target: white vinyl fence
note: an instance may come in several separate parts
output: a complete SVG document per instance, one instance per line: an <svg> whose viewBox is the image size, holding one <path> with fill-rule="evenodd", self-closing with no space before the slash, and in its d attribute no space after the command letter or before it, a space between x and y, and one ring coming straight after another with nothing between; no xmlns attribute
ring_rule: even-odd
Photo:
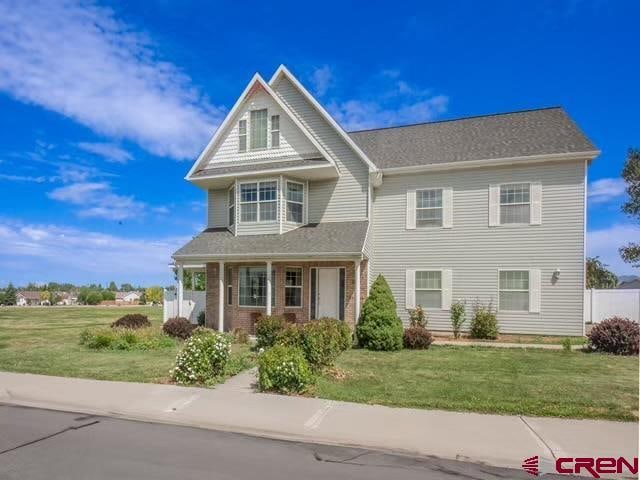
<svg viewBox="0 0 640 480"><path fill-rule="evenodd" d="M640 289L593 289L585 291L585 302L584 306L585 318L585 322L597 323L613 316L617 316L630 319L631 320L640 321Z"/></svg>
<svg viewBox="0 0 640 480"><path fill-rule="evenodd" d="M200 312L205 311L205 291L197 291L185 290L184 292L182 316L189 319L193 324L197 323L197 318ZM163 322L166 322L170 318L178 316L178 308L177 291L165 289L164 292L164 303Z"/></svg>

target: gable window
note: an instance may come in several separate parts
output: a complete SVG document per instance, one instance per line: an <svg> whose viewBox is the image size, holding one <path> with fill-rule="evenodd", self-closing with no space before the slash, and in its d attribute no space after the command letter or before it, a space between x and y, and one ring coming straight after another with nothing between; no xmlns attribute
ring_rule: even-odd
<svg viewBox="0 0 640 480"><path fill-rule="evenodd" d="M280 115L271 115L271 147L276 148L280 146Z"/></svg>
<svg viewBox="0 0 640 480"><path fill-rule="evenodd" d="M415 271L415 304L423 307L424 308L435 308L440 309L442 304L442 271Z"/></svg>
<svg viewBox="0 0 640 480"><path fill-rule="evenodd" d="M246 120L240 120L238 126L239 152L246 152L247 148L247 131Z"/></svg>
<svg viewBox="0 0 640 480"><path fill-rule="evenodd" d="M267 148L267 109L262 109L260 110L254 110L250 112L250 144L252 150L259 149L263 149Z"/></svg>
<svg viewBox="0 0 640 480"><path fill-rule="evenodd" d="M230 307L233 303L233 289L232 272L232 268L227 266L226 271L226 287L227 299L227 303Z"/></svg>
<svg viewBox="0 0 640 480"><path fill-rule="evenodd" d="M428 189L426 190L416 190L416 227L441 227L443 224L443 189Z"/></svg>
<svg viewBox="0 0 640 480"><path fill-rule="evenodd" d="M285 271L285 307L302 307L303 272L302 268L297 267L295 268L287 268Z"/></svg>
<svg viewBox="0 0 640 480"><path fill-rule="evenodd" d="M286 207L286 218L287 222L302 223L303 219L304 193L304 185L296 182L286 181L286 198L287 202Z"/></svg>
<svg viewBox="0 0 640 480"><path fill-rule="evenodd" d="M531 207L530 202L530 184L526 183L521 183L517 184L506 184L500 185L500 224L529 224Z"/></svg>
<svg viewBox="0 0 640 480"><path fill-rule="evenodd" d="M235 188L233 185L228 192L228 225L230 226L234 225L235 221Z"/></svg>
<svg viewBox="0 0 640 480"><path fill-rule="evenodd" d="M266 279L266 267L239 267L239 305L253 307L266 307L266 294L267 290ZM275 306L275 269L273 269L271 281L272 285L271 294L271 305Z"/></svg>
<svg viewBox="0 0 640 480"><path fill-rule="evenodd" d="M277 181L263 181L261 182L243 183L240 187L240 217L242 222L268 222L277 220Z"/></svg>
<svg viewBox="0 0 640 480"><path fill-rule="evenodd" d="M512 270L499 272L499 309L505 311L529 311L529 270L524 270L518 271Z"/></svg>

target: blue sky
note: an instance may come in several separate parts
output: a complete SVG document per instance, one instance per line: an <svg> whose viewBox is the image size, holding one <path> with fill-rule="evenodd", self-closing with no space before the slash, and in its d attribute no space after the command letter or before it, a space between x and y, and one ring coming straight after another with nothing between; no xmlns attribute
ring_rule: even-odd
<svg viewBox="0 0 640 480"><path fill-rule="evenodd" d="M596 0L409 2L323 2L322 8L307 11L301 2L217 2L163 1L96 3L69 1L28 2L0 0L0 284L36 281L170 283L170 253L204 227L205 194L182 178L256 70L268 79L280 63L286 64L348 130L558 105L563 105L603 152L590 169L588 253L599 256L619 274L638 273L620 260L616 249L626 241L640 238L640 228L620 212L625 190L619 175L629 146L640 146L637 52L640 48L637 31L640 3Z"/></svg>

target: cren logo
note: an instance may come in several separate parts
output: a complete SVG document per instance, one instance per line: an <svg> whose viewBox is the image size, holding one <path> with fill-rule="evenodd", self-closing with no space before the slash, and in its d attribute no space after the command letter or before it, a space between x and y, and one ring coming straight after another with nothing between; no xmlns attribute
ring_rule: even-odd
<svg viewBox="0 0 640 480"><path fill-rule="evenodd" d="M548 460L542 459L538 456L534 456L523 460L522 467L529 475L538 476L553 472L561 474L583 474L587 473L597 479L601 478L601 474L622 474L627 472L633 474L638 474L638 457L628 460L623 457L614 458L610 457L602 457L598 458L586 457L580 457L576 458L568 457L563 457L555 459L555 465Z"/></svg>
<svg viewBox="0 0 640 480"><path fill-rule="evenodd" d="M539 456L534 456L524 460L522 464L522 468L528 473L534 476L539 476Z"/></svg>

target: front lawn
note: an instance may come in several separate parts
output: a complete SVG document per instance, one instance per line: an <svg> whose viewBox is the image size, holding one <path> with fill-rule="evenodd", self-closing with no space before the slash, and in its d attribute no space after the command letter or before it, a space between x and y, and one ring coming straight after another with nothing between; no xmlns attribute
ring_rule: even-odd
<svg viewBox="0 0 640 480"><path fill-rule="evenodd" d="M638 357L624 357L576 352L571 353L538 349L520 349L460 346L432 346L428 351L405 350L397 352L373 352L365 350L351 350L344 353L337 359L336 366L318 380L314 394L322 398L401 407L471 411L487 413L514 414L579 418L594 418L638 421Z"/></svg>
<svg viewBox="0 0 640 480"><path fill-rule="evenodd" d="M148 316L154 326L160 327L162 320L162 309L157 307L0 307L0 370L27 373L110 380L158 383L169 383L169 370L173 367L176 355L181 345L179 341L172 347L146 351L108 351L92 350L79 344L80 334L85 328L108 326L115 320L128 313L140 313ZM253 365L253 357L247 345L233 345L232 354L224 376L230 376Z"/></svg>

